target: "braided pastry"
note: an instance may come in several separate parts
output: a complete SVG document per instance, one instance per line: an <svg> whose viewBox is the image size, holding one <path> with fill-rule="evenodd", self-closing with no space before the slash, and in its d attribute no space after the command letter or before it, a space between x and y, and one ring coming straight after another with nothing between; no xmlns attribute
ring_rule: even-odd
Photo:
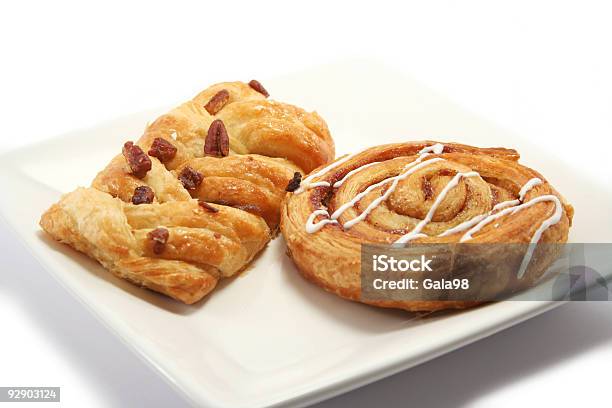
<svg viewBox="0 0 612 408"><path fill-rule="evenodd" d="M42 216L40 225L55 239L68 244L97 260L114 274L187 303L194 303L211 291L220 278L232 276L245 267L278 231L281 203L289 183L334 158L334 145L326 125L321 117L294 106L269 100L267 91L255 80L248 84L237 82L216 84L154 121L136 143L126 142L122 150L94 180L91 188L81 188L64 196Z"/></svg>
<svg viewBox="0 0 612 408"><path fill-rule="evenodd" d="M361 244L442 243L566 243L574 210L539 173L518 163L519 155L515 150L498 148L479 148L457 144L426 141L373 147L355 155L346 156L314 172L291 194L287 195L281 211L281 230L287 242L288 253L304 276L325 289L345 298L378 306L415 310L433 310L470 307L476 302L437 299L412 301L390 300L370 301L362 297L360 274L361 268ZM538 257L537 266L526 268L530 260L529 253L524 256L518 276L510 279L501 273L491 278L498 279L496 291L510 285L534 283L554 258L553 252Z"/></svg>
<svg viewBox="0 0 612 408"><path fill-rule="evenodd" d="M304 174L334 158L334 145L326 125L322 118L315 113L308 113L298 107L266 99L267 93L260 84L252 81L251 86L240 82L215 84L194 98L160 117L147 128L137 144L141 152L148 152L151 169L142 175L132 170L140 164L127 161L132 148L125 149L93 181L93 187L126 201L132 201L136 187L150 187L154 194L153 203L197 198L241 208L264 218L274 233L278 227L280 204L287 184L297 171Z"/></svg>

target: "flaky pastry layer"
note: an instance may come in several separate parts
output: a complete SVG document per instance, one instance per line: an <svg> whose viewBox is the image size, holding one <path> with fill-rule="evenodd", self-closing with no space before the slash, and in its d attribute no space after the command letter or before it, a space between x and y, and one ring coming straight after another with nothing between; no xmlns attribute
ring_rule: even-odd
<svg viewBox="0 0 612 408"><path fill-rule="evenodd" d="M233 276L245 267L277 232L281 203L290 180L332 160L334 156L334 145L325 122L317 113L268 99L267 91L256 80L249 83L229 82L216 84L154 121L137 141L118 146L117 155L95 178L91 188L80 188L66 195L43 214L39 225L55 239L65 243L95 259L116 275L187 303L194 303L210 292L221 278Z"/></svg>
<svg viewBox="0 0 612 408"><path fill-rule="evenodd" d="M281 210L281 231L287 242L288 253L301 273L308 279L327 290L345 298L378 306L420 311L470 307L478 302L437 300L409 301L369 301L361 298L361 244L391 244L406 237L415 244L458 243L470 229L466 228L454 233L444 233L461 224L497 211L494 207L500 203L513 200L518 205L540 197L549 198L483 226L466 242L475 243L528 243L543 223L556 215L555 197L559 199L561 213L557 222L545 230L538 242L547 243L566 242L574 210L542 175L518 163L519 155L515 150L500 148L480 148L453 143L441 143L439 152L434 152L435 141L425 141L378 146L349 157L341 163L311 180L294 193L287 195ZM499 292L510 285L528 285L538 279L555 254L550 253L539 257L534 268L520 282L503 274L487 277ZM428 223L422 224L442 191L460 173L465 176L446 192ZM519 190L533 179L540 180L519 200ZM396 184L383 182L408 172L407 176L398 179ZM362 197L342 210L354 197ZM420 234L410 236L416 228ZM341 216L332 217L340 209ZM408 170L418 165L416 172ZM352 221L364 215L360 222ZM423 149L431 149L423 155Z"/></svg>

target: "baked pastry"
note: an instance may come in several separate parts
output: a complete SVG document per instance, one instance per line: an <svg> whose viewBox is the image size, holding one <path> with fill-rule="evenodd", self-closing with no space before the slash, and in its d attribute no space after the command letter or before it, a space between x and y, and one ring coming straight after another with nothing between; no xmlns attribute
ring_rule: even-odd
<svg viewBox="0 0 612 408"><path fill-rule="evenodd" d="M334 145L325 122L318 114L305 112L301 108L267 99L267 91L255 80L248 84L237 82L216 84L154 121L135 145L126 146L92 182L93 187L126 201L132 201L136 187L148 187L154 192L153 203L195 198L243 209L264 218L274 233L278 226L280 205L288 182L298 172L304 174L334 159ZM137 162L144 155L144 163Z"/></svg>
<svg viewBox="0 0 612 408"><path fill-rule="evenodd" d="M281 202L291 181L334 158L334 145L324 120L316 113L309 113L297 107L267 99L268 93L258 81L216 84L154 121L136 143L127 141L118 155L97 175L90 188L81 188L64 196L41 217L40 226L55 239L68 244L95 259L114 274L187 303L194 303L211 291L220 278L232 276L245 267L277 232Z"/></svg>
<svg viewBox="0 0 612 408"><path fill-rule="evenodd" d="M281 231L287 242L288 254L305 277L325 289L345 298L378 306L418 311L429 311L473 306L476 301L440 299L399 300L392 299L372 300L364 299L360 280L362 244L395 244L512 243L566 243L574 210L538 172L518 163L519 155L515 150L499 148L479 148L453 143L423 141L373 147L355 155L344 156L331 164L318 169L302 181L284 201L281 214ZM524 287L536 281L556 256L554 250L547 250L532 258L533 252L521 252L521 269L513 278L505 273L493 271L487 289L500 292L509 288ZM453 248L468 248L476 246L457 245ZM456 258L450 257L449 266Z"/></svg>
<svg viewBox="0 0 612 408"><path fill-rule="evenodd" d="M199 300L213 289L220 278L231 276L241 269L263 248L270 238L270 231L262 218L241 210L230 207L189 200L150 204L135 205L124 202L108 194L92 188L80 188L66 195L43 215L41 222L43 229L56 239L67 244L97 260L106 268L118 276L190 304Z"/></svg>

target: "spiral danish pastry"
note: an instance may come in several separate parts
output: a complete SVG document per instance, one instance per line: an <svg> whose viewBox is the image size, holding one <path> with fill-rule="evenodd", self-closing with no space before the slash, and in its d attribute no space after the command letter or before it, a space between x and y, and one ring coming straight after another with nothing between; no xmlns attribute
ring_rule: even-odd
<svg viewBox="0 0 612 408"><path fill-rule="evenodd" d="M459 144L425 141L373 147L357 154L343 157L311 174L284 201L281 214L281 230L287 242L288 253L304 276L325 289L345 298L378 306L415 310L432 310L469 307L476 302L439 299L416 301L381 300L371 301L363 299L360 286L361 244L500 243L566 243L574 210L538 172L519 164L519 155L515 150L499 148L478 148ZM502 286L535 281L552 260L552 255L538 257L538 267L524 268L531 261L525 256L518 275L512 283L506 278Z"/></svg>
<svg viewBox="0 0 612 408"><path fill-rule="evenodd" d="M42 216L40 225L55 239L68 244L97 260L114 274L187 303L194 303L211 291L219 279L231 276L245 267L277 232L280 215L280 206L289 182L334 158L334 145L326 125L320 116L291 105L269 100L267 92L258 81L238 82L216 84L154 121L136 143L127 141L120 152L94 180L91 188L81 188L66 195Z"/></svg>

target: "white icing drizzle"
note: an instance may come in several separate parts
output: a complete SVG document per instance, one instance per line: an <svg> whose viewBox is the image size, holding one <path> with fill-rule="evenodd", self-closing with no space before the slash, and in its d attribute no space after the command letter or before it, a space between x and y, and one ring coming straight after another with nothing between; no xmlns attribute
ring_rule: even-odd
<svg viewBox="0 0 612 408"><path fill-rule="evenodd" d="M424 218L408 233L399 238L395 243L399 244L408 242L413 239L420 238L428 235L419 233L431 221L437 209L444 199L450 190L457 186L459 182L462 178L473 177L479 177L479 173L471 170L470 172L458 173L450 180L440 193Z"/></svg>
<svg viewBox="0 0 612 408"><path fill-rule="evenodd" d="M409 170L397 176L388 178L376 184L370 186L360 193L356 195L353 199L339 207L331 216L332 219L338 219L347 209L352 207L360 200L371 191L376 188L391 182L393 183L385 193L385 194L375 200L357 217L348 221L342 226L347 229L366 218L371 211L382 202L388 198L390 194L394 191L399 181L404 179L408 176L426 165L436 162L445 160L440 158L435 158L427 161L427 163L421 163L423 159L432 153L441 154L444 148L444 145L438 143L426 147L419 151L419 157L415 160L405 165L403 170L409 169ZM343 179L339 181L341 185L351 173L355 173L378 162L374 162L360 167L348 173Z"/></svg>
<svg viewBox="0 0 612 408"><path fill-rule="evenodd" d="M519 192L519 199L509 200L498 203L486 214L478 215L456 226L445 231L438 235L440 237L446 236L461 232L469 229L497 211L501 210L508 207L513 207L520 204L528 192L536 186L542 184L542 180L538 178L533 178L523 185L523 186Z"/></svg>
<svg viewBox="0 0 612 408"><path fill-rule="evenodd" d="M536 186L542 184L543 182L541 179L537 178L533 178L523 185L523 186L519 192L519 199L522 203L523 202L525 197L528 192Z"/></svg>
<svg viewBox="0 0 612 408"><path fill-rule="evenodd" d="M517 206L513 206L504 209L498 212L493 214L489 214L482 219L473 227L466 232L461 238L459 242L464 242L473 238L472 235L477 232L485 226L491 222L500 218L505 215L510 214L515 212Z"/></svg>
<svg viewBox="0 0 612 408"><path fill-rule="evenodd" d="M448 236L465 230L470 228L479 222L487 216L486 214L481 214L483 215L478 215L445 231L438 235L440 237Z"/></svg>
<svg viewBox="0 0 612 408"><path fill-rule="evenodd" d="M330 219L322 220L315 224L313 223L315 218L319 215L329 215L326 209L319 209L310 214L305 226L307 233L313 233L319 231L325 224L338 223L337 219L343 212L352 207L362 198L373 189L389 183L393 183L384 195L375 200L357 217L344 224L343 228L347 229L361 221L378 205L387 198L395 189L399 181L405 178L420 168L443 159L439 158L434 158L424 163L421 163L423 159L432 153L439 154L443 153L444 145L438 143L424 148L419 151L419 156L416 160L405 165L403 169L409 170L397 176L388 178L374 185L370 186L350 201L339 208L331 215ZM325 181L315 182L311 182L315 177L319 177L355 156L349 155L314 173L302 181L300 188L293 193L298 194L308 189L320 186L330 186L330 183ZM374 162L366 164L355 169L346 174L342 179L333 184L333 188L340 186L351 176L365 168L375 165L380 162Z"/></svg>
<svg viewBox="0 0 612 408"><path fill-rule="evenodd" d="M555 205L555 210L554 214L543 222L533 235L528 249L522 261L517 277L521 280L533 255L535 248L535 246L539 241L543 232L560 221L563 212L562 209L562 205L558 197L551 195L546 196L539 196L525 204L526 205L532 203L544 201L553 201ZM547 197L548 198L537 201L535 201L543 197Z"/></svg>
<svg viewBox="0 0 612 408"><path fill-rule="evenodd" d="M419 151L419 155L422 155L428 153L440 154L443 152L444 146L444 145L440 143L436 143L436 144L429 146L426 147Z"/></svg>
<svg viewBox="0 0 612 408"><path fill-rule="evenodd" d="M517 199L513 199L515 200L509 200L501 202L496 204L489 213L490 214L496 211L509 207L515 206L521 204L521 200Z"/></svg>
<svg viewBox="0 0 612 408"><path fill-rule="evenodd" d="M464 222L441 233L439 237L446 236L468 230L460 239L461 243L472 239L474 234L490 223L506 215L515 213L538 203L549 201L555 203L555 211L553 215L544 221L532 236L529 247L522 261L517 277L522 278L530 262L537 244L546 230L560 221L562 214L562 205L558 197L554 195L545 195L537 197L525 203L523 201L525 197L534 187L544 183L540 178L532 178L520 188L518 199L504 201L497 204L486 214L478 215ZM399 182L418 170L435 162L445 161L441 158L435 158L422 162L423 159L432 153L440 155L445 147L441 144L437 143L419 150L419 157L414 161L409 163L403 168L404 172L396 176L385 179L380 182L370 186L346 203L341 206L330 216L328 210L323 208L314 211L309 215L305 227L307 233L315 233L326 225L340 223L336 220L348 209L352 207L366 195L374 189L389 183L392 183L382 196L372 201L360 215L342 224L343 228L347 229L366 218L369 213L381 203L386 200L395 189ZM477 171L456 174L440 193L424 219L419 222L412 230L395 241L394 244L401 244L419 238L428 236L420 232L432 219L437 209L451 189L458 185L461 178L481 176ZM367 168L380 163L376 162L369 163L352 170L341 179L332 185L327 181L311 182L315 178L321 176L352 158L355 155L348 155L304 179L294 194L298 194L308 189L321 186L339 187L351 176ZM316 223L314 221L319 214L329 217ZM498 222L495 227L499 226Z"/></svg>
<svg viewBox="0 0 612 408"><path fill-rule="evenodd" d="M330 183L325 181L318 181L316 182L308 183L306 187L306 189L311 189L317 187L326 186L326 187L330 186Z"/></svg>
<svg viewBox="0 0 612 408"><path fill-rule="evenodd" d="M344 157L334 162L329 165L305 178L301 183L299 188L293 192L295 194L299 194L309 189L322 186L330 186L330 182L323 181L312 183L312 180L323 175L329 171L339 166L353 157L355 156L352 154Z"/></svg>
<svg viewBox="0 0 612 408"><path fill-rule="evenodd" d="M325 209L319 209L311 213L306 223L305 227L307 232L311 234L318 231L326 225L329 224L337 223L337 220L324 219L316 223L313 222L315 218L320 215L325 215L329 217L329 212Z"/></svg>
<svg viewBox="0 0 612 408"><path fill-rule="evenodd" d="M325 181L313 182L311 181L315 178L320 177L329 171L335 168L354 157L355 153L344 157L334 162L320 170L312 174L303 180L302 181L299 188L293 194L299 194L309 189L322 186L329 187L330 183ZM420 162L425 157L431 153L441 154L445 146L437 142L436 144L424 148L418 153L419 157L416 162ZM372 162L357 168L349 172L340 180L335 183L332 187L335 188L341 186L348 178L364 169L379 163L381 162Z"/></svg>
<svg viewBox="0 0 612 408"><path fill-rule="evenodd" d="M340 187L348 178L357 173L367 168L380 163L382 162L373 162L359 167L349 172L340 180L334 183L332 187L335 188Z"/></svg>
<svg viewBox="0 0 612 408"><path fill-rule="evenodd" d="M563 212L561 203L558 197L554 195L547 195L539 196L525 203L523 201L528 192L532 190L534 187L543 183L542 179L536 178L532 178L524 185L519 192L519 199L506 201L499 203L486 215L479 215L471 219L443 232L440 236L447 236L471 228L461 237L460 242L464 242L473 238L473 234L479 231L486 225L508 214L512 215L521 210L532 206L541 202L553 202L555 205L555 211L552 216L543 221L532 237L528 249L523 258L517 274L518 280L523 277L535 251L535 246L540 240L542 235L546 230L560 221ZM406 237L410 239L420 238L424 234L412 234L419 231L418 226L428 219L431 212L431 209L424 221L421 221L414 230L397 240L396 243L402 243L407 241L400 241ZM499 223L495 224L496 229Z"/></svg>
<svg viewBox="0 0 612 408"><path fill-rule="evenodd" d="M362 192L356 195L353 199L339 207L331 216L332 219L337 219L348 209L352 207L367 194L374 189L389 183L392 183L390 187L386 190L384 194L373 201L368 206L360 215L350 220L343 224L343 228L347 229L366 218L369 213L382 202L386 200L395 189L400 180L407 178L411 174L420 169L435 162L444 161L444 159L438 158L434 158L424 162L418 163L419 160L409 163L404 169L408 166L408 170L396 176L388 178L378 183L371 185Z"/></svg>
<svg viewBox="0 0 612 408"><path fill-rule="evenodd" d="M444 145L437 143L433 145L426 147L422 149L418 152L419 156L415 161L406 166L420 162L425 157L429 155L430 153L441 154L444 148ZM333 184L333 188L339 187L349 178L353 175L365 169L382 162L372 162L359 167L349 172L340 180Z"/></svg>
<svg viewBox="0 0 612 408"><path fill-rule="evenodd" d="M472 235L480 230L486 225L495 220L509 214L514 214L523 209L528 208L540 202L552 201L555 205L555 211L553 215L544 221L536 231L532 237L530 244L536 244L540 239L544 231L560 221L562 214L562 205L559 199L554 195L543 195L535 198L525 203L512 207L507 208L497 213L488 216L467 232L460 240L461 243L473 238ZM530 261L535 249L535 245L530 245L523 259L517 275L519 279L523 276Z"/></svg>
<svg viewBox="0 0 612 408"><path fill-rule="evenodd" d="M532 190L536 186L542 184L542 180L538 178L532 178L526 183L522 187L519 192L519 199L505 201L497 204L493 208L484 218L480 218L479 222L474 226L473 225L467 228L473 227L464 234L460 240L460 242L464 242L467 240L472 239L472 235L486 225L504 215L510 213L514 214L517 210L517 206L520 206L528 192ZM458 229L454 232L459 232L465 229ZM504 210L499 212L495 212L499 210ZM497 215L501 213L503 215Z"/></svg>

